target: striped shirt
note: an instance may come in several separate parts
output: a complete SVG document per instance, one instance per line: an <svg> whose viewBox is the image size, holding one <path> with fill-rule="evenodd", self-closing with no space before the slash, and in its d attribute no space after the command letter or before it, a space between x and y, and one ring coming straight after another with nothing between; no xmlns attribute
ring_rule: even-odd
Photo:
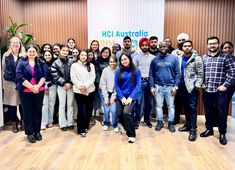
<svg viewBox="0 0 235 170"><path fill-rule="evenodd" d="M235 75L235 64L233 59L232 56L226 55L227 54L218 53L216 56L212 57L212 56L208 54L203 56L204 74L204 79L205 91L213 93L218 91L218 89L217 88L222 85L226 86L224 87L229 87L233 83Z"/></svg>

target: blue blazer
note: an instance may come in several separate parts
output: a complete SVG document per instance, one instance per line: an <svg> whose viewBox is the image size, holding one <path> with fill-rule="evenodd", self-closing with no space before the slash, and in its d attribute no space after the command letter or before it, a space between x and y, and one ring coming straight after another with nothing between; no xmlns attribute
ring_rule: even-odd
<svg viewBox="0 0 235 170"><path fill-rule="evenodd" d="M34 75L32 74L29 63L27 58L25 59L20 59L16 68L16 90L23 91L26 87L21 84L26 80L30 81L32 78L34 76L37 84L39 82L41 78L47 78L47 66L45 62L36 58L35 59Z"/></svg>
<svg viewBox="0 0 235 170"><path fill-rule="evenodd" d="M9 56L5 58L5 65L4 76L3 74L4 79L11 82L15 82L16 74L16 66L18 62L19 59L18 58L16 62L15 63L13 55L11 53Z"/></svg>

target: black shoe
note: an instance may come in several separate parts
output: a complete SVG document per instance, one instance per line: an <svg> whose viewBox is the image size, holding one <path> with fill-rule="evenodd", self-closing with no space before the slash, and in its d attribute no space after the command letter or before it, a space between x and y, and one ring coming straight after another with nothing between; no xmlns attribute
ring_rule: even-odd
<svg viewBox="0 0 235 170"><path fill-rule="evenodd" d="M158 121L157 126L155 128L156 131L160 131L163 127L163 121Z"/></svg>
<svg viewBox="0 0 235 170"><path fill-rule="evenodd" d="M150 128L152 128L152 126L151 122L146 123L144 124Z"/></svg>
<svg viewBox="0 0 235 170"><path fill-rule="evenodd" d="M36 133L34 136L35 140L39 140L38 141L42 140L42 135L40 133Z"/></svg>
<svg viewBox="0 0 235 170"><path fill-rule="evenodd" d="M190 129L187 125L183 125L185 126L179 128L178 131L183 132L190 131Z"/></svg>
<svg viewBox="0 0 235 170"><path fill-rule="evenodd" d="M200 136L201 137L207 137L213 135L214 135L214 134L213 130L208 130L207 128L207 130L201 133Z"/></svg>
<svg viewBox="0 0 235 170"><path fill-rule="evenodd" d="M225 134L220 134L220 139L219 140L222 145L226 145L227 144L227 140Z"/></svg>
<svg viewBox="0 0 235 170"><path fill-rule="evenodd" d="M61 130L63 131L67 131L67 127L62 127Z"/></svg>
<svg viewBox="0 0 235 170"><path fill-rule="evenodd" d="M35 140L34 135L28 135L27 138L30 143L35 143L36 142L36 138Z"/></svg>
<svg viewBox="0 0 235 170"><path fill-rule="evenodd" d="M196 133L196 129L191 129L189 135L188 140L191 141L195 141L197 136Z"/></svg>
<svg viewBox="0 0 235 170"><path fill-rule="evenodd" d="M74 126L72 125L70 126L68 126L69 131L70 130L73 130L74 128Z"/></svg>
<svg viewBox="0 0 235 170"><path fill-rule="evenodd" d="M168 124L168 128L170 132L175 132L176 131L174 126L174 122L169 122Z"/></svg>

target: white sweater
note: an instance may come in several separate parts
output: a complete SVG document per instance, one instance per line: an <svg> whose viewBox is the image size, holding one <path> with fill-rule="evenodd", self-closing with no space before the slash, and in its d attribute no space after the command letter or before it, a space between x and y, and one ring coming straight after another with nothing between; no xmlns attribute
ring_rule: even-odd
<svg viewBox="0 0 235 170"><path fill-rule="evenodd" d="M89 73L86 66L81 63L81 61L75 62L77 63L72 64L70 73L71 79L74 85L73 86L73 90L75 93L84 94L80 91L80 87L85 85L87 92L85 95L87 95L92 92L95 91L95 84L94 86L95 78L95 69L93 64L91 62L90 64L91 70Z"/></svg>

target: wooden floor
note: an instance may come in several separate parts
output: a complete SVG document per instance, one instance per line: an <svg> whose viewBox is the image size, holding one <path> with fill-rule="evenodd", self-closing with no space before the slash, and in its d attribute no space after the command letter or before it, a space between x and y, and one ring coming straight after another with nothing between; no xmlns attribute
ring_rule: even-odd
<svg viewBox="0 0 235 170"><path fill-rule="evenodd" d="M33 144L28 143L23 131L14 135L10 130L2 130L0 133L0 170L11 169L31 169L35 170L42 169L58 169L65 170L70 169L93 170L103 169L112 170L145 170L143 169L152 170L160 169L179 170L197 170L215 170L219 169L224 170L230 170L235 169L235 119L228 117L228 132L227 134L228 144L224 146L220 144L218 139L219 135L218 131L215 131L215 135L207 138L200 138L199 136L195 142L190 142L187 140L188 136L188 132L181 132L170 133L167 128L167 123L160 132L156 132L154 128L150 129L143 125L137 130L137 141L133 144L128 144L126 134L116 134L111 130L106 132L102 130L101 124L97 121L95 126L89 131L87 138L82 138L73 131L62 132L57 126L43 131L42 130L43 140ZM198 134L204 130L204 116L198 116ZM177 130L182 124L176 126ZM157 124L154 121L154 126Z"/></svg>

